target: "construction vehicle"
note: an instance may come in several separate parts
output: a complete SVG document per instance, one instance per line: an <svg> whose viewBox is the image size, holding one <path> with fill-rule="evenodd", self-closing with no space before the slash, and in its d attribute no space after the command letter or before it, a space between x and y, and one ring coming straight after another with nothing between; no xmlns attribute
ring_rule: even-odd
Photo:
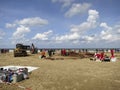
<svg viewBox="0 0 120 90"><path fill-rule="evenodd" d="M30 50L30 46L29 45L17 44L16 45L16 49L14 51L14 57L21 56L27 56L27 50Z"/></svg>
<svg viewBox="0 0 120 90"><path fill-rule="evenodd" d="M38 49L35 47L33 43L32 42L31 49L30 50L31 54L37 54L38 53Z"/></svg>

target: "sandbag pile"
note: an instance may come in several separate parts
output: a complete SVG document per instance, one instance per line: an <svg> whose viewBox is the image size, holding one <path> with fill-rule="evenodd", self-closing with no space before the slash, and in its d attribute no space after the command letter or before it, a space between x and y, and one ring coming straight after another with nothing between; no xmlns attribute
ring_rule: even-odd
<svg viewBox="0 0 120 90"><path fill-rule="evenodd" d="M30 78L28 76L28 69L26 68L18 68L20 69L15 68L3 69L5 68L0 68L0 83L5 82L11 83L15 83L21 81L25 79L26 79Z"/></svg>

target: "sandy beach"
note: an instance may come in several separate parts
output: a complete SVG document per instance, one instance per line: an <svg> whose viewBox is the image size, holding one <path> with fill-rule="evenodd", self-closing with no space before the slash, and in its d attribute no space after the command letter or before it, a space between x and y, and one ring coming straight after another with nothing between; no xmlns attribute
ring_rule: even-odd
<svg viewBox="0 0 120 90"><path fill-rule="evenodd" d="M119 90L120 88L120 71L119 73L120 67L120 53L115 53L117 60L116 62L100 62L90 61L90 59L89 58L85 58L81 59L78 57L76 59L66 56L52 56L55 58L66 58L63 60L53 60L39 59L39 54L35 54L24 57L13 57L13 53L9 53L5 54L0 54L0 66L14 65L21 66L27 66L40 67L29 74L29 79L24 80L17 83L17 85L9 85L5 84L0 84L0 90ZM18 85L26 88L30 88L28 89L24 89L17 86Z"/></svg>

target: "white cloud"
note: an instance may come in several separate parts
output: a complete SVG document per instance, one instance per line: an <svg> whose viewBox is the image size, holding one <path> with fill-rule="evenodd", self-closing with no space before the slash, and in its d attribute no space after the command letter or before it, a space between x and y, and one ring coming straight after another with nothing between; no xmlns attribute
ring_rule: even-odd
<svg viewBox="0 0 120 90"><path fill-rule="evenodd" d="M6 28L12 28L16 26L16 24L14 24L6 23Z"/></svg>
<svg viewBox="0 0 120 90"><path fill-rule="evenodd" d="M100 26L103 27L108 28L108 25L104 22L105 23L101 23Z"/></svg>
<svg viewBox="0 0 120 90"><path fill-rule="evenodd" d="M87 36L83 36L82 39L85 39L83 40L89 42L94 40L94 37L89 36L85 35Z"/></svg>
<svg viewBox="0 0 120 90"><path fill-rule="evenodd" d="M22 20L18 21L18 24L28 26L41 26L49 24L48 23L48 21L39 17L35 17L33 18L26 18Z"/></svg>
<svg viewBox="0 0 120 90"><path fill-rule="evenodd" d="M99 17L99 12L95 10L89 10L88 13L89 14L87 19L86 22L84 22L79 25L71 25L70 32L64 35L58 36L57 35L55 39L57 43L58 42L61 43L65 41L66 42L78 44L81 42L82 39L82 42L88 42L86 43L93 41L95 37L96 36L92 37L94 36L85 35L85 32L88 30L90 30L96 27L97 25L97 20Z"/></svg>
<svg viewBox="0 0 120 90"><path fill-rule="evenodd" d="M70 4L76 0L52 0L53 3L58 2L63 4L62 7L62 8L72 5Z"/></svg>
<svg viewBox="0 0 120 90"><path fill-rule="evenodd" d="M107 30L112 30L112 27L110 27L106 24L108 23L103 22L105 23L101 23L100 26L101 27L102 27Z"/></svg>
<svg viewBox="0 0 120 90"><path fill-rule="evenodd" d="M120 25L115 25L114 28L114 32L116 32L116 34L120 34Z"/></svg>
<svg viewBox="0 0 120 90"><path fill-rule="evenodd" d="M91 4L87 3L79 4L81 3L77 4L78 3L74 4L76 3L72 4L72 6L65 14L66 17L70 17L80 14L84 13L90 8Z"/></svg>
<svg viewBox="0 0 120 90"><path fill-rule="evenodd" d="M107 23L104 22L100 24L100 27L104 28L103 29L100 33L100 39L103 40L108 40L108 41L112 40L113 35L111 34L112 32L112 27L108 26Z"/></svg>
<svg viewBox="0 0 120 90"><path fill-rule="evenodd" d="M100 34L101 39L106 40L111 40L112 38L112 36L109 32L105 31L101 31L101 36Z"/></svg>
<svg viewBox="0 0 120 90"><path fill-rule="evenodd" d="M118 29L118 33L120 34L120 29Z"/></svg>
<svg viewBox="0 0 120 90"><path fill-rule="evenodd" d="M80 43L84 43L88 44L89 43L94 42L96 37L94 36L82 35L78 33L71 33L69 34L58 36L55 38L57 44L58 43L70 44L74 44L79 45Z"/></svg>
<svg viewBox="0 0 120 90"><path fill-rule="evenodd" d="M97 25L97 20L99 17L99 12L95 10L89 10L88 13L89 15L86 22L84 22L79 25L71 25L71 30L69 31L74 32L82 33L85 32L87 30L89 30L95 28Z"/></svg>
<svg viewBox="0 0 120 90"><path fill-rule="evenodd" d="M25 18L20 20L16 20L12 23L6 23L6 28L12 28L12 27L16 28L16 31L15 31L10 39L12 43L13 44L20 43L24 43L29 42L30 44L30 41L34 42L30 39L28 39L24 36L28 35L26 34L30 32L32 27L41 26L47 25L48 24L48 20L40 18L41 17L33 17L31 18Z"/></svg>
<svg viewBox="0 0 120 90"><path fill-rule="evenodd" d="M13 33L12 38L10 38L12 44L20 43L25 44L26 44L30 43L30 39L25 38L25 37L27 34L28 33L32 30L29 29L31 28L21 25L18 27L17 27L16 31Z"/></svg>
<svg viewBox="0 0 120 90"><path fill-rule="evenodd" d="M120 25L116 25L112 27L108 26L107 23L103 22L105 23L101 23L100 26L101 28L102 26L103 30L101 30L99 37L100 35L100 39L98 40L106 40L108 42L112 42L119 41L120 39L119 31L120 29Z"/></svg>
<svg viewBox="0 0 120 90"><path fill-rule="evenodd" d="M80 38L78 37L80 37L78 33L71 33L69 34L64 35L60 36L57 36L56 39L58 41L62 41L71 40L75 40Z"/></svg>
<svg viewBox="0 0 120 90"><path fill-rule="evenodd" d="M89 29L91 29L91 24L87 22L85 22L79 25L71 25L71 32L75 32L82 33Z"/></svg>
<svg viewBox="0 0 120 90"><path fill-rule="evenodd" d="M17 28L17 29L13 34L13 38L16 39L24 38L25 34L29 32L30 32L30 28L28 27L26 27L22 25L21 26Z"/></svg>
<svg viewBox="0 0 120 90"><path fill-rule="evenodd" d="M8 28L17 26L22 25L29 27L32 26L43 26L48 24L48 20L40 18L41 17L34 17L30 18L25 18L21 20L17 20L13 22L15 23L9 24L11 23L6 23L6 27Z"/></svg>
<svg viewBox="0 0 120 90"><path fill-rule="evenodd" d="M48 40L49 36L51 35L53 31L51 30L48 31L43 33L37 33L32 39L44 40Z"/></svg>
<svg viewBox="0 0 120 90"><path fill-rule="evenodd" d="M87 21L90 22L96 23L96 21L99 17L99 12L95 10L89 10L88 13L89 15Z"/></svg>

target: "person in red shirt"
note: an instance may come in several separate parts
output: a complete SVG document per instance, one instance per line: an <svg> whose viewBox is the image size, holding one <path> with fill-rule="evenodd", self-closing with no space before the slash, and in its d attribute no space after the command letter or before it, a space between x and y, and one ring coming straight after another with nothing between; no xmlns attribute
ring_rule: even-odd
<svg viewBox="0 0 120 90"><path fill-rule="evenodd" d="M114 50L113 49L109 50L111 51L111 58L114 58Z"/></svg>
<svg viewBox="0 0 120 90"><path fill-rule="evenodd" d="M100 60L103 61L104 59L104 52L101 52L100 56Z"/></svg>
<svg viewBox="0 0 120 90"><path fill-rule="evenodd" d="M94 55L96 59L100 59L100 53L95 53L95 55Z"/></svg>
<svg viewBox="0 0 120 90"><path fill-rule="evenodd" d="M63 53L63 55L66 56L66 50L64 48Z"/></svg>

